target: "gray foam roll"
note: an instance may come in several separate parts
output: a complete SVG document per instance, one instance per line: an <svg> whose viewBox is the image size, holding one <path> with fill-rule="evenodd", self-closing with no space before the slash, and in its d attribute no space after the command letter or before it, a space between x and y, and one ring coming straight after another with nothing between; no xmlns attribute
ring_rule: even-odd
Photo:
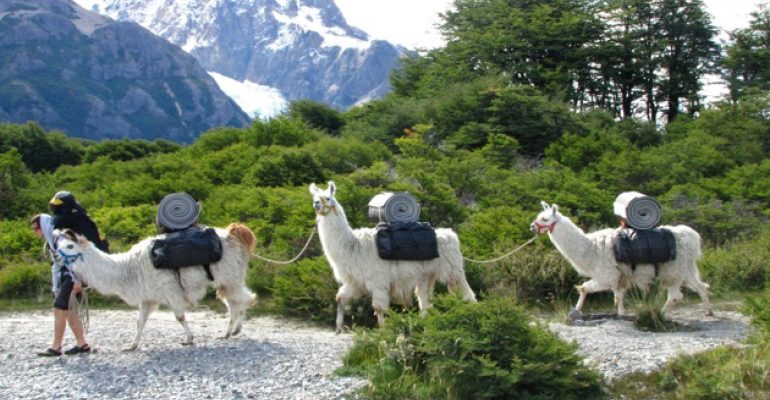
<svg viewBox="0 0 770 400"><path fill-rule="evenodd" d="M420 208L413 196L406 192L384 192L373 197L369 204L369 210L368 215L371 221L376 222L415 222L419 220Z"/></svg>
<svg viewBox="0 0 770 400"><path fill-rule="evenodd" d="M633 228L642 230L654 228L660 222L661 216L661 206L654 198L634 191L621 193L616 199L613 205L614 214L625 219L628 225Z"/></svg>
<svg viewBox="0 0 770 400"><path fill-rule="evenodd" d="M176 230L184 229L191 226L197 222L199 216L200 210L199 204L189 195L185 193L174 193L166 196L162 199L159 205L157 217L157 223L161 226L171 229Z"/></svg>

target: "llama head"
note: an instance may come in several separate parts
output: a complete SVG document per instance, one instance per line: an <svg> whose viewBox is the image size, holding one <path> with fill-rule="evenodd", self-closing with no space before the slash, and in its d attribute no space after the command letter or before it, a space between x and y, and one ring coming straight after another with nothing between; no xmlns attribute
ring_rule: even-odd
<svg viewBox="0 0 770 400"><path fill-rule="evenodd" d="M83 261L84 253L90 246L90 242L84 237L77 234L68 228L63 230L54 230L54 259L58 265L65 265L75 270Z"/></svg>
<svg viewBox="0 0 770 400"><path fill-rule="evenodd" d="M323 190L317 187L315 183L310 183L309 190L313 198L313 207L318 215L324 216L333 211L336 215L337 202L334 196L336 190L336 186L333 181L329 181L328 184L327 189Z"/></svg>
<svg viewBox="0 0 770 400"><path fill-rule="evenodd" d="M544 232L551 233L553 230L557 222L561 219L561 215L558 210L558 206L556 204L550 205L542 200L541 203L543 209L531 224L530 229L533 233L540 234Z"/></svg>

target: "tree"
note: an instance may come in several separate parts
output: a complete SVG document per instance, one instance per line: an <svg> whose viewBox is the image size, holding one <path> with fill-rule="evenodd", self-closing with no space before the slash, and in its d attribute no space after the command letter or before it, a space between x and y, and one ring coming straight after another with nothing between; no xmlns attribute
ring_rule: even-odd
<svg viewBox="0 0 770 400"><path fill-rule="evenodd" d="M52 132L46 133L38 124L30 122L26 124L16 124L0 125L0 153L15 148L21 156L24 163L32 172L52 171L64 164L75 165L80 163L84 150L82 144L75 140L67 138L62 132Z"/></svg>
<svg viewBox="0 0 770 400"><path fill-rule="evenodd" d="M289 116L303 121L313 128L323 131L333 136L337 136L344 125L344 121L338 111L327 105L309 100L298 100L290 103L288 113Z"/></svg>
<svg viewBox="0 0 770 400"><path fill-rule="evenodd" d="M491 73L502 73L510 83L532 85L564 100L577 103L579 95L575 81L589 67L585 45L599 37L603 28L592 7L593 2L586 0L544 0L535 2L530 0L454 0L455 10L446 13L441 29L447 40L447 45L443 52L458 68L475 73L479 76Z"/></svg>
<svg viewBox="0 0 770 400"><path fill-rule="evenodd" d="M12 218L21 216L27 208L27 202L23 195L24 191L29 185L31 180L29 171L22 160L21 154L14 148L4 153L0 153L0 201L3 205L0 209L0 217L5 218Z"/></svg>
<svg viewBox="0 0 770 400"><path fill-rule="evenodd" d="M617 117L627 119L635 115L634 102L645 95L645 78L654 76L649 71L658 44L655 31L652 27L651 4L645 1L631 0L609 0L600 8L606 28L605 32L591 45L590 56L594 66L591 72L591 79L587 79L588 85L587 95L591 105L599 107L610 112Z"/></svg>
<svg viewBox="0 0 770 400"><path fill-rule="evenodd" d="M667 106L666 110L667 122L673 121L683 110L683 106L686 105L686 111L692 115L700 108L700 98L698 94L701 88L701 79L703 75L714 70L719 54L719 46L714 40L717 30L711 23L711 17L707 14L702 0L659 0L659 30L664 46L660 59L660 68L664 73L657 86L658 94L665 102Z"/></svg>
<svg viewBox="0 0 770 400"><path fill-rule="evenodd" d="M738 101L749 89L770 90L770 6L766 4L759 6L758 10L751 13L752 19L748 28L735 30L730 33L730 40L722 66L722 75L727 82L730 90L730 97L732 101Z"/></svg>

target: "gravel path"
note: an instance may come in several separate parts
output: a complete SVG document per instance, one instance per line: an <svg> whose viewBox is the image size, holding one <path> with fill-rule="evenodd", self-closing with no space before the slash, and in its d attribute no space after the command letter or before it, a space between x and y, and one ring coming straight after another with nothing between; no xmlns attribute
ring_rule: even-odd
<svg viewBox="0 0 770 400"><path fill-rule="evenodd" d="M180 346L184 336L182 328L169 311L157 311L149 317L138 352L122 352L133 340L137 311L92 311L88 339L98 351L94 354L49 358L37 357L35 353L48 347L52 336L53 318L50 312L0 313L0 330L4 336L0 348L0 399L209 399L340 399L366 384L363 379L333 376L333 371L342 365L341 358L353 341L352 334L335 335L332 328L325 329L306 324L267 317L251 318L245 321L241 334L228 340L218 339L225 332L227 320L224 314L202 311L186 313L196 344L192 346ZM65 349L75 344L69 330L65 338Z"/></svg>
<svg viewBox="0 0 770 400"><path fill-rule="evenodd" d="M138 352L123 352L133 339L137 311L91 311L89 339L97 350L96 354L42 358L34 355L49 346L53 322L50 312L0 313L0 330L4 336L0 346L0 399L159 399L246 399L339 399L355 397L354 392L367 384L361 378L335 377L332 372L341 365L341 358L354 341L351 334L335 335L332 329L269 317L249 318L244 324L241 335L228 340L218 339L225 331L227 320L224 314L207 311L199 311L186 314L197 343L193 346L181 346L183 331L170 312L158 311L150 315ZM667 361L681 353L691 354L723 345L739 345L748 333L749 320L737 312L717 311L715 317L705 317L702 311L684 308L672 313L675 320L695 328L692 332L654 333L639 332L629 321L604 321L580 326L550 323L549 327L567 341L578 341L580 353L610 381L632 372L648 372L661 367ZM65 335L65 348L74 345L70 331Z"/></svg>
<svg viewBox="0 0 770 400"><path fill-rule="evenodd" d="M706 316L704 311L693 307L681 307L669 313L671 319L693 330L662 333L643 332L636 329L631 321L614 320L594 321L579 321L575 324L552 323L548 326L564 340L577 342L579 346L578 353L586 358L587 364L592 365L610 381L614 380L630 373L641 372L648 373L661 368L668 361L681 354L692 354L709 350L721 345L739 346L749 333L750 319L735 311L715 311L715 316Z"/></svg>

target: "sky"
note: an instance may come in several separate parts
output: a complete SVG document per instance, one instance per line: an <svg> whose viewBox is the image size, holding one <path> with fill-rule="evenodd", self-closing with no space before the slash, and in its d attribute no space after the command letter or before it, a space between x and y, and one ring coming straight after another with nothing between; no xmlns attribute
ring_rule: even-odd
<svg viewBox="0 0 770 400"><path fill-rule="evenodd" d="M349 24L364 30L376 39L383 39L400 44L408 48L431 48L440 47L443 41L435 26L441 22L438 14L446 11L452 4L453 0L335 0ZM708 12L712 15L714 24L724 32L739 28L747 27L750 19L749 13L755 9L760 0L704 0Z"/></svg>

